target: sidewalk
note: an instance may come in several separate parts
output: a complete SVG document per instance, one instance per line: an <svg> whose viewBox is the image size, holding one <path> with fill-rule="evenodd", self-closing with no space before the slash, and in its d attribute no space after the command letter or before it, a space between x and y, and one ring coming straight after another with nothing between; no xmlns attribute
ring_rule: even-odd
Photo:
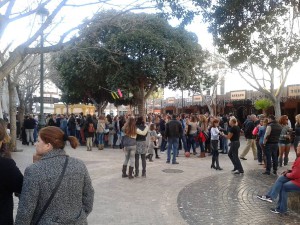
<svg viewBox="0 0 300 225"><path fill-rule="evenodd" d="M92 180L95 193L94 208L88 219L90 225L98 225L133 224L157 225L206 224L300 224L300 217L292 212L287 216L282 216L271 213L269 209L272 205L256 199L256 194L265 192L276 178L273 174L267 177L261 175L263 168L254 161L251 150L246 157L248 160L242 162L245 171L244 175L231 175L232 165L227 155L220 154L220 164L223 170L219 171L210 168L211 156L201 159L193 156L189 158L183 157L183 151L180 151L178 159L179 165L166 164L166 154L161 154L161 159L156 159L151 163L147 161L147 178L136 178L132 180L121 178L121 171L124 155L121 149L107 149L100 151L95 148L91 152L87 152L85 146L74 150L67 146L66 150L69 155L83 160L87 166ZM18 145L19 149L23 149L23 152L13 153L13 157L22 172L32 161L32 156L35 151L34 146L26 146ZM291 150L289 167L295 158L294 150ZM242 141L240 153L246 142ZM17 200L15 200L15 212L17 207Z"/></svg>

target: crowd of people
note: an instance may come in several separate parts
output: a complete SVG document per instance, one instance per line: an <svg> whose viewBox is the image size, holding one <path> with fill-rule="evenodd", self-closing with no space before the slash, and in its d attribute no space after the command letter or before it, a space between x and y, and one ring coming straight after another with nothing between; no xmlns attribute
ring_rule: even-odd
<svg viewBox="0 0 300 225"><path fill-rule="evenodd" d="M107 147L124 149L124 161L122 165L122 178L132 179L140 176L140 159L142 164L141 171L141 177L146 178L146 161L153 162L153 155L157 159L167 150L166 163L179 164L177 157L180 150L184 150L184 155L188 157L192 154L200 158L211 155L211 169L222 170L219 153L227 154L233 165L233 174L243 174L244 170L240 160L246 160L247 153L252 149L254 160L265 167L264 175L277 174L278 167L287 166L289 161L289 150L293 142L297 158L291 170L286 170L278 179L268 194L256 196L261 200L273 202L279 194L278 206L271 212L286 213L287 191L300 191L300 163L299 159L300 151L300 115L296 115L296 123L293 129L286 115L282 115L278 120L272 115L267 116L261 115L249 115L246 121L241 125L233 115L210 116L206 114L202 115L158 115L150 114L144 117L122 116L101 116L89 115L85 116L71 114L68 118L64 115L52 115L47 118L47 126L39 130L35 139L35 126L31 127L35 121L34 117L29 115L24 122L26 138L26 144L32 143L36 145L36 153L33 164L27 167L23 176L7 150L9 139L5 121L0 120L0 162L1 171L9 171L9 173L1 173L0 194L0 224L13 224L13 192L20 198L15 224L65 224L87 224L87 216L92 211L94 192L89 174L86 167L82 161L68 156L64 149L67 140L73 149L81 145L86 145L87 151L92 151L95 145L100 151ZM242 133L248 142L239 156L240 140Z"/></svg>

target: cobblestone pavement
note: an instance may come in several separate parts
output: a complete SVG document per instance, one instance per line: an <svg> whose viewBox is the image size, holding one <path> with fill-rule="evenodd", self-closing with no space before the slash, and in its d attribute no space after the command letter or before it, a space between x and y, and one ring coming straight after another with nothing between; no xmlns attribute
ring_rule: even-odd
<svg viewBox="0 0 300 225"><path fill-rule="evenodd" d="M213 176L196 181L188 185L179 193L178 200L178 207L181 214L188 224L212 224L216 225L233 224L262 224L260 225L269 224L275 225L286 224L300 224L300 216L290 211L287 215L280 215L270 212L270 208L275 206L277 203L268 203L257 199L256 195L265 193L273 182L274 182L275 176L270 176L262 175L260 170L251 170L242 175L224 174L221 176Z"/></svg>
<svg viewBox="0 0 300 225"><path fill-rule="evenodd" d="M253 159L252 153L247 154L248 160L242 162L246 173L242 176L236 177L230 172L232 165L227 155L220 155L220 163L224 170L218 171L210 169L211 156L201 159L194 156L186 158L181 150L178 159L179 165L166 164L166 154L161 154L161 159L154 159L153 163L147 162L147 178L136 178L132 180L121 178L121 169L124 158L123 150L117 149L107 149L100 151L95 148L91 152L87 152L85 147L80 147L75 150L66 145L66 151L69 155L84 160L90 174L95 192L94 209L87 219L90 225L165 225L208 224L265 224L267 220L271 224L292 224L297 217L291 213L286 217L282 218L269 212L270 205L255 198L256 193L264 193L271 183L275 181L275 176L268 177L268 181L256 178L256 174L260 175L263 170ZM32 156L35 151L34 146L23 146L19 143L18 148L24 151L13 153L13 157L22 172L32 163ZM295 158L293 150L291 150L291 161ZM15 214L19 200L15 199ZM240 152L245 143L243 140Z"/></svg>

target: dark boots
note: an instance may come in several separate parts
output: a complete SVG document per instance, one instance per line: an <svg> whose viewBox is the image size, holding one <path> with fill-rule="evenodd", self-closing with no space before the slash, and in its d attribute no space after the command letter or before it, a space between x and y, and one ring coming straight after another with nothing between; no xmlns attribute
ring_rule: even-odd
<svg viewBox="0 0 300 225"><path fill-rule="evenodd" d="M135 172L134 176L137 177L139 176L139 170L135 170Z"/></svg>
<svg viewBox="0 0 300 225"><path fill-rule="evenodd" d="M128 177L129 179L133 179L135 177L132 176L134 167L129 166L129 172Z"/></svg>
<svg viewBox="0 0 300 225"><path fill-rule="evenodd" d="M217 169L216 168L215 163L215 156L212 156L212 161L211 168Z"/></svg>
<svg viewBox="0 0 300 225"><path fill-rule="evenodd" d="M158 149L157 148L153 149L155 150L155 157L156 159L160 159L159 155L158 154Z"/></svg>
<svg viewBox="0 0 300 225"><path fill-rule="evenodd" d="M219 165L219 157L217 156L215 160L216 160L216 170L223 170Z"/></svg>
<svg viewBox="0 0 300 225"><path fill-rule="evenodd" d="M288 165L288 161L289 161L288 157L284 157L284 166Z"/></svg>
<svg viewBox="0 0 300 225"><path fill-rule="evenodd" d="M149 154L149 162L153 162L153 160L152 157L153 159L153 154Z"/></svg>
<svg viewBox="0 0 300 225"><path fill-rule="evenodd" d="M123 165L122 172L122 178L125 178L129 176L126 174L127 166L125 165Z"/></svg>
<svg viewBox="0 0 300 225"><path fill-rule="evenodd" d="M283 160L282 157L279 157L278 159L278 163L279 167L282 167Z"/></svg>
<svg viewBox="0 0 300 225"><path fill-rule="evenodd" d="M146 170L143 170L142 173L142 177L145 178L146 178Z"/></svg>

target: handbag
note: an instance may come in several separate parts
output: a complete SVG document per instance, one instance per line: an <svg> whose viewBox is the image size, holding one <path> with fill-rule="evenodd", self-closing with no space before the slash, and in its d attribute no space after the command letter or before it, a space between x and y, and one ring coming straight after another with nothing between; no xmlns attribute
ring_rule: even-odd
<svg viewBox="0 0 300 225"><path fill-rule="evenodd" d="M66 155L66 157L63 169L56 183L56 185L52 192L51 196L50 196L42 210L35 223L35 225L38 225L39 222L42 217L49 206L58 189L60 185L62 180L65 173L66 168L68 163L69 158L70 157Z"/></svg>

